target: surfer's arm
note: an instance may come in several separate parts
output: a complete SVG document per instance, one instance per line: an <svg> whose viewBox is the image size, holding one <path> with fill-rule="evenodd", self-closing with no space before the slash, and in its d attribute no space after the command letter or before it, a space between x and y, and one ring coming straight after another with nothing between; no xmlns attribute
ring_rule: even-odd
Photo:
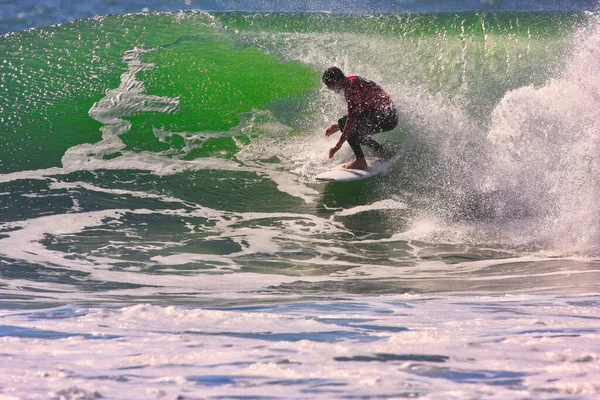
<svg viewBox="0 0 600 400"><path fill-rule="evenodd" d="M334 147L330 149L329 154L329 158L333 158L333 157L354 130L356 123L355 117L349 117L346 122L343 128L342 134L339 139L337 143Z"/></svg>

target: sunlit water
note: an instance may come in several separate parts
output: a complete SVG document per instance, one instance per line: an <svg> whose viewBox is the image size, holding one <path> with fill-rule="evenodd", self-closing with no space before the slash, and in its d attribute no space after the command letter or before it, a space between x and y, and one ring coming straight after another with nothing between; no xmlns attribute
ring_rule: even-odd
<svg viewBox="0 0 600 400"><path fill-rule="evenodd" d="M264 1L251 13L228 12L225 4L152 5L88 2L85 10L50 4L38 7L37 30L0 36L0 176L0 399L265 398L596 399L600 392L600 295L598 194L600 170L597 133L600 129L600 24L591 4L552 5L563 11L528 13L507 1L511 13L478 12L469 1L457 5L459 13L410 14L379 4L372 14L345 15L332 3L312 3L291 13L271 14L285 6ZM378 137L398 152L391 171L368 180L345 184L315 183L314 175L352 157L347 147L332 161L326 154L337 138L325 138L323 129L345 113L341 99L321 88L320 72L331 64L375 80L389 91L401 112L399 128ZM46 7L63 13L54 23L103 14L117 14L46 28ZM121 15L125 12L199 8L218 10ZM444 4L414 11L448 11ZM8 22L5 31L26 29ZM544 8L533 1L526 10Z"/></svg>

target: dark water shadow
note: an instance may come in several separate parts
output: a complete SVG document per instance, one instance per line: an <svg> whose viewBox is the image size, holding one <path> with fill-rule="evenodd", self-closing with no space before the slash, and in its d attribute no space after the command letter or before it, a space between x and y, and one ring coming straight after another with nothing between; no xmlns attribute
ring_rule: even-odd
<svg viewBox="0 0 600 400"><path fill-rule="evenodd" d="M402 354L399 354L379 353L372 356L366 356L338 357L334 357L334 361L345 362L378 362L401 361L432 362L439 363L446 362L450 358L446 356L436 355Z"/></svg>

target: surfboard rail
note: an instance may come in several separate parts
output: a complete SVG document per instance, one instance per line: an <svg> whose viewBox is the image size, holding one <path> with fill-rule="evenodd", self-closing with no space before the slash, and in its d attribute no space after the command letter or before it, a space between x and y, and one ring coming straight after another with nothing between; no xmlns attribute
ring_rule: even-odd
<svg viewBox="0 0 600 400"><path fill-rule="evenodd" d="M368 167L364 170L343 168L343 164L338 165L316 175L314 179L321 182L347 182L366 179L386 171L390 168L393 163L393 159L385 160L373 158L367 158Z"/></svg>

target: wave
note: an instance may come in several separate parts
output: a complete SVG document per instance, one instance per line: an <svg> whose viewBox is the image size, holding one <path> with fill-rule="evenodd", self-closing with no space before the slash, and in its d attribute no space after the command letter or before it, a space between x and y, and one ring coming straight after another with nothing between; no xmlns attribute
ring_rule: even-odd
<svg viewBox="0 0 600 400"><path fill-rule="evenodd" d="M380 187L392 197L407 195L421 222L435 220L453 224L466 223L478 232L475 241L536 245L570 253L595 254L599 222L596 217L597 171L598 91L597 16L592 13L499 13L353 15L189 12L105 16L44 29L1 36L0 47L7 56L0 68L3 90L0 95L0 170L4 182L26 176L101 170L146 170L160 177L194 169L216 169L267 174L279 187L305 199L311 197L310 178L327 164L328 139L324 138L321 129L344 113L342 101L320 87L321 70L332 65L377 81L391 93L401 112L400 128L383 138L398 150L402 159ZM281 171L295 173L299 183L293 190Z"/></svg>
<svg viewBox="0 0 600 400"><path fill-rule="evenodd" d="M307 0L295 2L276 0L239 0L234 2L229 0L166 0L159 2L150 2L146 0L113 1L97 0L89 0L82 4L60 1L56 2L50 1L41 2L34 0L5 0L0 11L0 33L45 27L59 23L68 23L78 19L109 15L121 15L129 13L198 10L217 12L241 11L246 12L290 12L294 13L305 12L322 12L342 14L365 13L426 13L479 11L484 12L499 12L514 11L518 12L539 11L585 11L598 10L598 0L556 0L552 1L536 0L457 0L441 2L432 1L396 0L392 2L379 0L364 2L360 1L322 0Z"/></svg>

